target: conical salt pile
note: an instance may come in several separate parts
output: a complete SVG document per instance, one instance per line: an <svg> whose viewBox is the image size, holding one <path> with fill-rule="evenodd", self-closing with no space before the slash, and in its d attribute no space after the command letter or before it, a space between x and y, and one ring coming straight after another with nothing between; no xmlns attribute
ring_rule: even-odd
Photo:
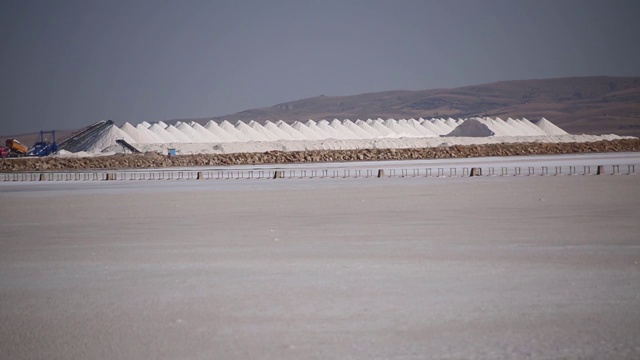
<svg viewBox="0 0 640 360"><path fill-rule="evenodd" d="M175 137L178 143L192 143L192 140L185 134L174 126L173 125L169 125L165 130Z"/></svg>
<svg viewBox="0 0 640 360"><path fill-rule="evenodd" d="M252 140L233 126L231 123L226 120L224 120L219 124L220 128L224 129L226 131L234 138L234 141L239 142L247 142Z"/></svg>
<svg viewBox="0 0 640 360"><path fill-rule="evenodd" d="M539 120L533 123L545 132L546 134L551 135L568 135L568 133L549 121L545 118L544 117Z"/></svg>
<svg viewBox="0 0 640 360"><path fill-rule="evenodd" d="M282 130L273 123L270 121L266 121L264 125L264 128L272 133L276 136L278 140L294 140L294 138L289 134Z"/></svg>
<svg viewBox="0 0 640 360"><path fill-rule="evenodd" d="M173 143L178 142L176 138L170 133L166 131L167 130L160 125L161 124L155 123L157 124L153 124L149 127L149 131L153 132L155 134L163 140L163 142L168 143Z"/></svg>
<svg viewBox="0 0 640 360"><path fill-rule="evenodd" d="M249 127L251 127L256 133L260 134L261 138L265 141L276 141L281 139L270 130L265 127L254 121L250 121L249 123Z"/></svg>

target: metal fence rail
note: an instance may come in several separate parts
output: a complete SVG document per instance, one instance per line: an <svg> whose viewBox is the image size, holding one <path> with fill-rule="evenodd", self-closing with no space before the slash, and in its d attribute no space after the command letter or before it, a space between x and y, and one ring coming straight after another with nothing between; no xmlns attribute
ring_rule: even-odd
<svg viewBox="0 0 640 360"><path fill-rule="evenodd" d="M55 172L38 172L0 173L0 182L23 182L46 181L60 182L69 181L106 181L193 180L237 180L241 179L250 180L278 179L373 178L381 177L392 178L415 178L419 177L448 178L476 176L493 177L516 176L563 176L586 175L636 175L636 165L610 165L606 166L598 165L587 166L491 167L452 167L381 169L288 169L258 170L148 170L127 170Z"/></svg>

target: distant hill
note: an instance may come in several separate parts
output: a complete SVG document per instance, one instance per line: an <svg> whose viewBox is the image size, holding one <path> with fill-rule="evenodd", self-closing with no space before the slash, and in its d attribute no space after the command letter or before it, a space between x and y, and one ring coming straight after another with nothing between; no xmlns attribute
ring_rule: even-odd
<svg viewBox="0 0 640 360"><path fill-rule="evenodd" d="M169 120L164 123L174 123L178 121L196 121L202 124L211 119L221 121L254 120L260 122L268 120L283 120L287 122L328 119L334 119L403 118L415 118L448 117L461 118L475 116L526 118L533 120L545 117L571 134L608 134L627 135L640 137L640 77L607 77L603 76L507 81L448 89L390 91L347 96L321 96L293 101L216 117L179 119ZM30 145L34 142L37 134L26 134L16 137ZM72 131L59 131L59 140Z"/></svg>
<svg viewBox="0 0 640 360"><path fill-rule="evenodd" d="M545 117L570 133L581 134L610 134L640 136L640 77L577 77L533 80L507 81L449 89L389 91L348 96L321 96L293 101L223 116L199 119L181 119L202 122L210 120L254 120L260 122L267 120L283 120L287 122L328 119L409 118L451 117L460 118L475 116L526 118L533 120Z"/></svg>

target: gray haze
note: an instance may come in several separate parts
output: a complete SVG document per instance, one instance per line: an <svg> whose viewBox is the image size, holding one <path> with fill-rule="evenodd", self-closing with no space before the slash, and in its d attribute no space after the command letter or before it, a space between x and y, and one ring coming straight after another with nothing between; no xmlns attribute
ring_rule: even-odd
<svg viewBox="0 0 640 360"><path fill-rule="evenodd" d="M261 1L145 1L52 1L4 0L0 3L1 51L0 134L14 134L47 129L77 128L107 118L120 123L217 116L317 95L346 95L387 90L445 88L504 80L595 75L623 76L640 74L640 21L640 1L374 1L289 1L283 0Z"/></svg>

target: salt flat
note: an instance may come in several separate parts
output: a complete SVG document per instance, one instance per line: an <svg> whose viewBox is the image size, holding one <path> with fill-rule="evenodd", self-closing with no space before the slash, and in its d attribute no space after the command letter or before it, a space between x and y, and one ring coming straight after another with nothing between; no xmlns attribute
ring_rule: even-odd
<svg viewBox="0 0 640 360"><path fill-rule="evenodd" d="M269 358L385 358L415 359L586 358L636 359L640 357L640 194L640 176L592 176L457 178L264 180L144 183L118 182L47 184L1 184L0 189L0 347L4 358L84 359L89 358Z"/></svg>

